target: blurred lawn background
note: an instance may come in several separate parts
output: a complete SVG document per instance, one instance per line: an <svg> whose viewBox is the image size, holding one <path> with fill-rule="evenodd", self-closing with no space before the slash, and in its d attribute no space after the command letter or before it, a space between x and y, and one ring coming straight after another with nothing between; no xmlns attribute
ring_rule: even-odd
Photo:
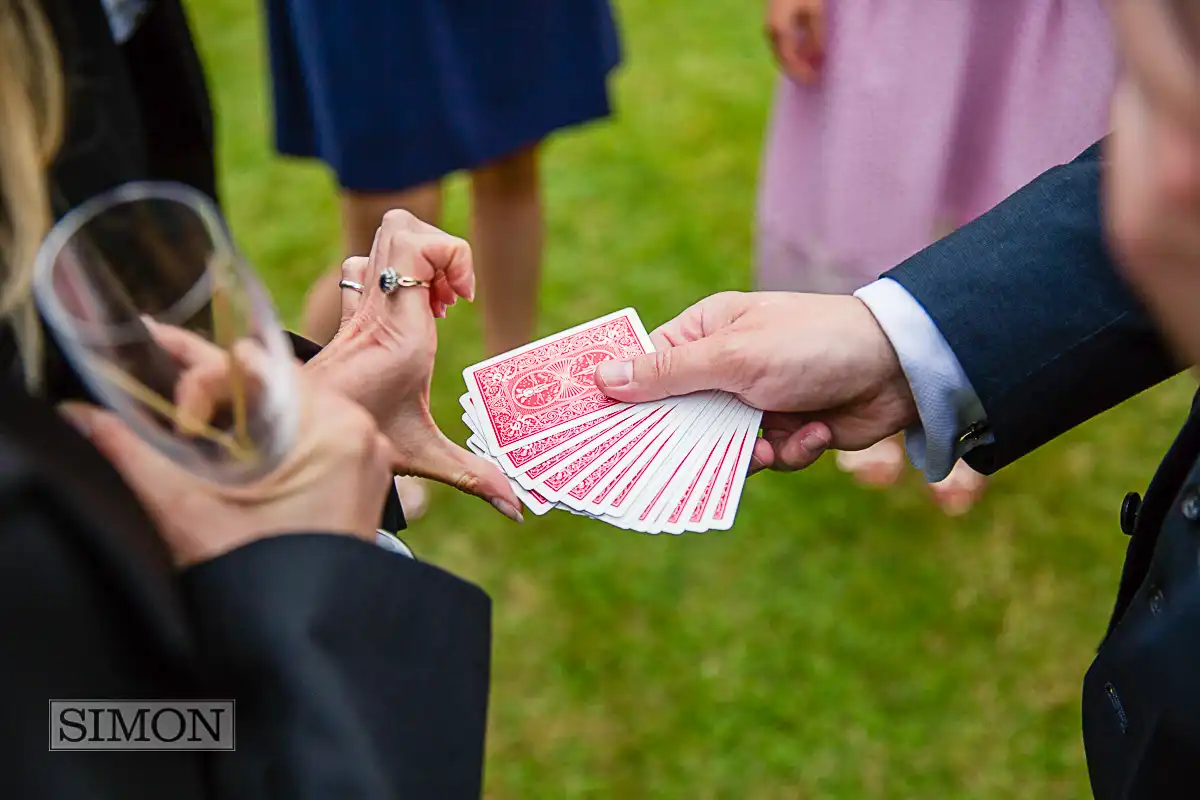
<svg viewBox="0 0 1200 800"><path fill-rule="evenodd" d="M1087 795L1079 719L1079 685L1108 619L1126 541L1116 523L1123 492L1143 488L1187 407L1191 384L1182 378L1094 421L998 476L985 502L964 520L948 520L936 512L915 473L890 494L861 490L826 462L802 475L760 475L749 482L734 531L682 538L638 536L556 512L514 527L483 504L437 487L431 512L407 534L419 554L483 585L495 600L494 667L486 784L488 798L1061 798ZM734 0L620 0L626 61L615 82L617 120L554 138L545 158L548 241L540 330L548 333L631 304L651 328L708 293L750 287L754 183L774 73L761 33L760 4ZM190 0L218 109L223 199L238 239L294 323L310 280L340 260L337 205L331 181L320 167L279 160L271 152L263 33L259 8L249 0ZM460 304L443 324L434 393L434 414L453 440L466 440L458 406L462 368L483 357L478 316ZM445 226L467 233L465 192L453 181Z"/></svg>

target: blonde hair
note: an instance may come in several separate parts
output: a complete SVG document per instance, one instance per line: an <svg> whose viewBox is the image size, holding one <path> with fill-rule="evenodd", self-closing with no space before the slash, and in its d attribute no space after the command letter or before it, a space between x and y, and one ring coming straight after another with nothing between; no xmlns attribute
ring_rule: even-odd
<svg viewBox="0 0 1200 800"><path fill-rule="evenodd" d="M40 327L31 292L32 269L35 255L53 220L46 172L57 150L62 131L63 89L61 66L52 31L36 0L0 0L0 320L9 322L14 333L28 385L33 389L40 381L41 348Z"/></svg>

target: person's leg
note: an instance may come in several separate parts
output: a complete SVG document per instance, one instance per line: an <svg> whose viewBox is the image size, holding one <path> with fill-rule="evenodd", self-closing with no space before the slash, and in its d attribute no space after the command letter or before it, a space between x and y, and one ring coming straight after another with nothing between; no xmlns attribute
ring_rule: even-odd
<svg viewBox="0 0 1200 800"><path fill-rule="evenodd" d="M842 471L851 473L861 483L868 486L882 487L894 484L902 474L905 463L905 456L902 438L897 435L881 441L863 450L857 451L838 451L836 455L836 464Z"/></svg>
<svg viewBox="0 0 1200 800"><path fill-rule="evenodd" d="M964 460L959 460L945 479L939 482L930 484L935 500L945 513L950 516L960 516L966 513L983 495L987 487L987 477L973 470Z"/></svg>
<svg viewBox="0 0 1200 800"><path fill-rule="evenodd" d="M397 208L406 209L419 218L436 225L441 214L441 185L435 182L397 192L367 194L343 190L341 197L343 232L346 256L369 254L375 234L386 211ZM311 340L322 345L328 343L336 333L340 320L341 299L338 284L341 274L339 266L318 279L311 288L306 299L304 333Z"/></svg>
<svg viewBox="0 0 1200 800"><path fill-rule="evenodd" d="M543 242L543 220L540 189L538 147L534 145L474 170L472 174L472 243L478 278L480 301L482 305L485 346L490 355L503 352L533 341L536 329L538 292Z"/></svg>

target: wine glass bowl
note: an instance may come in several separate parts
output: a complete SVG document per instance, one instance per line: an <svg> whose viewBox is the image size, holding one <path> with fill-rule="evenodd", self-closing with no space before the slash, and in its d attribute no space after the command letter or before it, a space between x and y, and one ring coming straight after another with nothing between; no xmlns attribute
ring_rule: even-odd
<svg viewBox="0 0 1200 800"><path fill-rule="evenodd" d="M120 187L79 206L57 224L44 241L35 262L34 293L41 312L62 351L96 399L120 415L139 435L182 467L218 483L241 483L261 477L277 465L292 444L297 414L292 350L269 295L235 247L215 204L200 192L178 184L136 183ZM198 384L210 396L197 398ZM203 407L202 417L188 411Z"/></svg>

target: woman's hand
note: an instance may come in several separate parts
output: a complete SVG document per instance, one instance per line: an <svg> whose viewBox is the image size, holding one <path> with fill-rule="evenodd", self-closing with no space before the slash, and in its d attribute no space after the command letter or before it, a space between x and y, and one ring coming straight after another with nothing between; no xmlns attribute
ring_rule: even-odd
<svg viewBox="0 0 1200 800"><path fill-rule="evenodd" d="M765 19L765 32L781 68L789 77L803 84L814 84L819 77L824 55L824 0L767 0Z"/></svg>
<svg viewBox="0 0 1200 800"><path fill-rule="evenodd" d="M117 415L82 403L64 407L63 413L119 471L152 518L180 568L206 561L262 538L278 534L302 532L346 534L372 541L392 478L390 445L372 418L361 406L307 375L297 374L299 417L295 444L280 466L261 481L243 486L218 486L198 478L179 467L137 436ZM179 388L205 386L219 393L225 388L212 380L213 364L227 361L220 350L197 336L160 330L169 340L169 351L182 365L205 377L195 382L186 370ZM177 397L180 410L201 420L214 405L213 398L200 398Z"/></svg>
<svg viewBox="0 0 1200 800"><path fill-rule="evenodd" d="M368 258L349 258L343 265L343 278L364 285L362 294L353 289L342 289L342 321L336 337L304 367L307 373L325 386L334 387L367 408L390 441L394 452L394 468L398 474L419 476L442 482L486 500L508 517L521 522L520 504L507 479L496 467L451 442L441 433L430 413L430 386L437 344L434 317L442 317L458 297L474 298L474 275L470 249L465 241L447 234L403 211L392 211L385 215ZM430 287L402 287L386 295L378 286L380 272L389 267L398 274L432 282Z"/></svg>

